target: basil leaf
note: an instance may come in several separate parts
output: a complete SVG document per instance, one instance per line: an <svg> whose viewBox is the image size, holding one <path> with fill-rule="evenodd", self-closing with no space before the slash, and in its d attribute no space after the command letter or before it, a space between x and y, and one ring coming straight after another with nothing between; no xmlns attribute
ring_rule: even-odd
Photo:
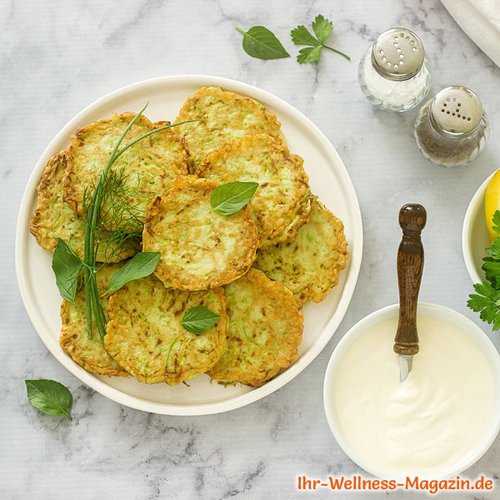
<svg viewBox="0 0 500 500"><path fill-rule="evenodd" d="M247 54L253 57L265 60L284 58L290 57L290 55L283 46L281 42L277 38L270 30L262 26L252 26L246 33L242 28L236 27L236 30L243 35L242 46Z"/></svg>
<svg viewBox="0 0 500 500"><path fill-rule="evenodd" d="M110 284L106 294L114 293L115 292L131 281L139 279L148 276L153 273L157 266L160 259L160 253L156 252L140 252L133 257L130 261L115 273L112 276L110 280Z"/></svg>
<svg viewBox="0 0 500 500"><path fill-rule="evenodd" d="M299 25L291 31L291 37L294 44L299 45L305 45L314 47L322 44L312 35L304 25Z"/></svg>
<svg viewBox="0 0 500 500"><path fill-rule="evenodd" d="M62 298L70 302L74 302L76 295L79 275L83 265L81 261L72 251L69 247L63 240L59 239L52 259L52 266L56 279L56 283Z"/></svg>
<svg viewBox="0 0 500 500"><path fill-rule="evenodd" d="M326 38L331 34L333 30L333 23L321 15L317 15L315 19L312 23L312 28L318 39L321 43L325 42Z"/></svg>
<svg viewBox="0 0 500 500"><path fill-rule="evenodd" d="M70 391L63 385L57 381L45 379L39 379L37 380L25 380L28 398L32 406L49 415L64 416L72 420L71 413L73 398Z"/></svg>
<svg viewBox="0 0 500 500"><path fill-rule="evenodd" d="M228 216L233 214L244 208L254 195L259 185L257 182L245 182L235 181L220 185L212 191L210 200L211 206L217 213Z"/></svg>
<svg viewBox="0 0 500 500"><path fill-rule="evenodd" d="M189 309L184 315L181 321L182 326L190 333L199 334L203 333L211 329L220 319L220 315L211 311L207 308L203 306L197 306Z"/></svg>

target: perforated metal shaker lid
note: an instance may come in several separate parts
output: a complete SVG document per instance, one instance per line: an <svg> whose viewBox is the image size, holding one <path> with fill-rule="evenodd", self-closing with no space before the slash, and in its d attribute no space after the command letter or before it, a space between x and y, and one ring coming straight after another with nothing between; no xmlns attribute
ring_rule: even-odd
<svg viewBox="0 0 500 500"><path fill-rule="evenodd" d="M404 28L395 28L382 33L374 43L372 49L372 63L375 70L383 77L390 80L401 81L408 80L417 74L420 70L424 62L425 51L421 40L415 33L408 29Z"/></svg>
<svg viewBox="0 0 500 500"><path fill-rule="evenodd" d="M476 130L481 122L483 114L483 108L480 100L476 94L466 87L460 86L451 86L442 90L434 97L430 109L430 119L434 128L443 135L454 138L458 138L466 136L470 134Z"/></svg>

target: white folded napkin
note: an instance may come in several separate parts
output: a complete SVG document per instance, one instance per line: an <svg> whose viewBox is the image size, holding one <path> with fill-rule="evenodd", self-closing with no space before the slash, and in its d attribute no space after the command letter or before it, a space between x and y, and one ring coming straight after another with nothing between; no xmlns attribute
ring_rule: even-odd
<svg viewBox="0 0 500 500"><path fill-rule="evenodd" d="M444 6L463 30L481 49L486 54L500 67L500 0L440 0Z"/></svg>

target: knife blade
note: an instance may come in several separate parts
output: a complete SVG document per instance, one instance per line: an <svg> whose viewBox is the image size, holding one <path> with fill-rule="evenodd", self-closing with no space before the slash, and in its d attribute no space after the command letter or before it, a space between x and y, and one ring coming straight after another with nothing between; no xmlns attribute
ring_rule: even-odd
<svg viewBox="0 0 500 500"><path fill-rule="evenodd" d="M404 382L408 376L412 368L413 362L413 355L399 355L400 377L400 382Z"/></svg>

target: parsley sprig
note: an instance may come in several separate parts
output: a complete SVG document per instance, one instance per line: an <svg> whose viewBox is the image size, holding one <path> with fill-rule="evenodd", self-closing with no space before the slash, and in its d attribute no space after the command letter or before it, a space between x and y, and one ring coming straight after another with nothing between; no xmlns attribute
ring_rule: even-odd
<svg viewBox="0 0 500 500"><path fill-rule="evenodd" d="M350 57L344 53L336 49L325 44L326 39L333 33L333 23L322 15L318 15L312 23L312 28L315 36L303 25L299 25L291 31L291 38L295 45L306 45L300 50L296 60L300 63L313 63L319 61L323 49L327 49L340 55L350 61Z"/></svg>
<svg viewBox="0 0 500 500"><path fill-rule="evenodd" d="M487 256L483 258L483 264L482 268L485 274L486 282L474 284L475 294L471 294L467 303L468 307L474 311L480 313L480 318L485 322L491 325L494 331L500 329L500 237L496 237L493 241L491 246L485 249ZM493 230L496 234L500 234L500 211L497 210L493 217Z"/></svg>

